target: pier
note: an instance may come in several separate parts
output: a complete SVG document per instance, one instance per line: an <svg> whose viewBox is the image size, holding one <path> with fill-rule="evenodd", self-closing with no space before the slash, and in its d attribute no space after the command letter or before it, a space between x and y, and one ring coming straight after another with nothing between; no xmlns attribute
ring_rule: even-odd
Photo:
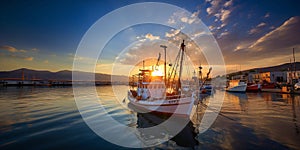
<svg viewBox="0 0 300 150"><path fill-rule="evenodd" d="M20 78L0 78L0 86L6 87L7 86L20 86L18 87L25 86L71 86L75 84L78 85L94 85L99 86L106 85L110 85L114 84L119 85L126 85L129 83L120 82L102 81L81 81L63 80L48 80L36 79L32 79L28 80Z"/></svg>

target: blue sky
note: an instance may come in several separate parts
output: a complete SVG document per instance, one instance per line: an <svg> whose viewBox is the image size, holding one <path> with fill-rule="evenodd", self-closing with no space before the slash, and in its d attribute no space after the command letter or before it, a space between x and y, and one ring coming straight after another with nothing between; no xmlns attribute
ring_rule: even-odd
<svg viewBox="0 0 300 150"><path fill-rule="evenodd" d="M110 12L124 6L139 2L148 2L146 1L86 1L55 1L46 0L42 1L2 1L0 7L0 70L11 70L25 67L34 69L55 71L62 70L71 70L74 56L77 47L83 36L90 27L100 18ZM173 1L156 1L172 4L185 9L199 18L209 29L217 41L223 54L229 72L236 70L237 66L242 66L242 69L274 65L288 62L291 56L292 48L296 48L296 56L300 56L300 17L300 2L296 0L289 0L285 1L279 0L266 1L256 0L239 0ZM156 40L168 40L180 35L172 28L156 25L146 24L129 28L121 32L112 39L111 44L105 47L106 52L103 56L103 60L99 65L99 72L110 73L109 69L102 67L112 62L107 61L116 58L120 51L125 46L136 40L149 39L144 41L152 44ZM182 22L188 22L192 17L185 14L178 13L176 17ZM169 37L166 33L172 34L177 33L175 36ZM167 21L172 24L172 15ZM157 10L163 14L165 10ZM136 38L133 40L128 37ZM201 64L205 64L204 60Z"/></svg>

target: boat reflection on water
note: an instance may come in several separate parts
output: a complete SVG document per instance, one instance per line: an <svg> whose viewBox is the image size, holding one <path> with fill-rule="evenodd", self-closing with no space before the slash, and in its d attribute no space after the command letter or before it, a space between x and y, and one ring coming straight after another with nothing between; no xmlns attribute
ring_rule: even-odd
<svg viewBox="0 0 300 150"><path fill-rule="evenodd" d="M138 130L140 131L140 135L139 136L144 139L142 140L148 141L158 139L164 139L170 137L170 140L175 142L176 144L175 148L176 146L178 149L178 146L183 147L195 148L199 143L196 139L197 134L196 129L190 119L186 117L181 117L179 116L174 118L174 122L171 127L164 126L160 128L160 132L148 132L144 130ZM139 113L140 111L136 106L130 103L129 102L128 107L131 109L135 110L136 113L137 111L137 127L138 129L154 127L155 126L160 125L171 117L171 114L169 114L161 113L157 112ZM172 134L170 130L176 126L180 126L184 122L188 122L179 133L175 135L170 135ZM169 143L168 146L170 146Z"/></svg>
<svg viewBox="0 0 300 150"><path fill-rule="evenodd" d="M226 92L226 96L228 97L228 100L235 109L232 109L229 111L233 112L231 111L236 111L247 112L247 109L248 97L246 93L242 93Z"/></svg>
<svg viewBox="0 0 300 150"><path fill-rule="evenodd" d="M237 99L240 101L243 101L248 100L248 97L246 93L241 93L235 92L237 93L231 92L227 92L227 93L230 98Z"/></svg>

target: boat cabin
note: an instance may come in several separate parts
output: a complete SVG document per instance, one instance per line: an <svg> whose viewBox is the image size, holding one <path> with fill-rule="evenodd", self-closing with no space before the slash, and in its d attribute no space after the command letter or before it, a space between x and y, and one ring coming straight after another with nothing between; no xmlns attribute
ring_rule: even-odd
<svg viewBox="0 0 300 150"><path fill-rule="evenodd" d="M165 97L165 93L166 89L163 78L163 76L159 74L155 74L154 72L156 71L140 69L137 86L136 93L136 94L132 91L134 96L135 94L139 100L153 99L160 99Z"/></svg>

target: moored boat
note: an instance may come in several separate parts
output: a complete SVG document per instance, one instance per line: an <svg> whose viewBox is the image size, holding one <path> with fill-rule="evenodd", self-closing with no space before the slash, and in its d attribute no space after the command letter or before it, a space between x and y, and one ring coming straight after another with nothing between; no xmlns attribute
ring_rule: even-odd
<svg viewBox="0 0 300 150"><path fill-rule="evenodd" d="M203 94L207 94L212 95L214 93L214 89L212 85L210 84L206 84L204 85L203 86L200 90L202 95Z"/></svg>
<svg viewBox="0 0 300 150"><path fill-rule="evenodd" d="M226 87L226 91L231 92L246 92L247 86L246 82L244 81L246 80L230 80L229 83L228 87Z"/></svg>
<svg viewBox="0 0 300 150"><path fill-rule="evenodd" d="M257 92L261 91L261 85L260 84L252 83L247 83L247 86L246 91L249 92Z"/></svg>
<svg viewBox="0 0 300 150"><path fill-rule="evenodd" d="M169 78L166 78L166 71L164 76L158 69L146 70L148 69L140 69L139 71L137 85L136 87L132 87L128 92L128 98L131 104L136 106L145 112L155 112L169 114L173 114L179 116L190 117L190 115L193 111L194 107L194 103L196 99L196 93L192 90L185 89L192 86L181 86L181 80L182 64L185 47L184 42L181 45L181 47L177 58L182 58L177 60L176 60L180 67L179 72L180 73L176 73L177 69L173 70L171 74L169 74ZM176 78L170 78L175 76L176 74L179 76ZM158 64L160 57L159 57L156 64Z"/></svg>
<svg viewBox="0 0 300 150"><path fill-rule="evenodd" d="M264 92L278 92L278 93L282 92L282 89L278 87L277 87L275 83L263 83L261 86L261 91Z"/></svg>

